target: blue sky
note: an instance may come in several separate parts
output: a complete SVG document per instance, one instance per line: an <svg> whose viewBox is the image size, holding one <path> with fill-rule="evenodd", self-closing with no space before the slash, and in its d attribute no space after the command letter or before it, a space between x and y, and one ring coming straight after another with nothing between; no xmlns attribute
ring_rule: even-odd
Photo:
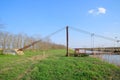
<svg viewBox="0 0 120 80"><path fill-rule="evenodd" d="M120 38L120 8L119 6L120 0L0 0L0 23L4 24L6 28L2 30L5 31L11 32L16 34L21 33L25 33L29 35L33 35L38 34L44 37L44 36L48 35L53 32L64 27L68 25L68 26L77 28L82 29L87 31L96 33L102 35L114 38L117 36L119 40ZM61 43L65 43L64 38L64 32L62 32L55 37L54 36L53 41L56 39L55 43L56 42ZM74 44L74 47L77 43L76 38L78 38L80 36L75 34L77 33L71 31L71 44ZM83 37L84 35L79 34L85 39L87 43L86 37ZM83 41L81 44L84 43ZM82 45L85 46L87 45ZM59 35L59 39L58 37Z"/></svg>

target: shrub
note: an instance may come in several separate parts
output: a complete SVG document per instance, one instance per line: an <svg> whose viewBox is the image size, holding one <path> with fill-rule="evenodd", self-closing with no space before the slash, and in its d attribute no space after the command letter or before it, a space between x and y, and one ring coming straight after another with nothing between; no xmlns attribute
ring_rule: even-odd
<svg viewBox="0 0 120 80"><path fill-rule="evenodd" d="M88 54L84 53L75 53L74 56L77 57L85 57L90 56Z"/></svg>

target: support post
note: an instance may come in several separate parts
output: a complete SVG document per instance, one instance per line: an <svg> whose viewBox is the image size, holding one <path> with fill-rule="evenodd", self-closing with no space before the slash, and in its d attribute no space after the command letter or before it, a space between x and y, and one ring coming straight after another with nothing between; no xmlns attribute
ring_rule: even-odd
<svg viewBox="0 0 120 80"><path fill-rule="evenodd" d="M68 58L69 54L68 50L69 46L69 33L68 29L69 27L67 25L66 30L66 55Z"/></svg>

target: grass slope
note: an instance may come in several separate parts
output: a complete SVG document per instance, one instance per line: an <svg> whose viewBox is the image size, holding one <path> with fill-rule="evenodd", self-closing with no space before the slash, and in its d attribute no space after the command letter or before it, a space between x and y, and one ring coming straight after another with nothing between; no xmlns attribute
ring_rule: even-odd
<svg viewBox="0 0 120 80"><path fill-rule="evenodd" d="M0 80L120 80L120 68L114 65L106 63L107 62L103 62L100 60L95 58L87 57L65 57L65 50L48 50L50 51L42 52L25 52L30 55L20 56L3 56L1 57L0 55L0 70L3 72L1 73L0 74ZM42 58L41 55L43 55L44 52L44 55L48 55L47 58ZM1 63L7 60L8 57L8 63ZM2 67L1 65L2 64Z"/></svg>
<svg viewBox="0 0 120 80"><path fill-rule="evenodd" d="M21 77L23 77L21 75L25 73L27 69L31 67L35 64L36 64L36 62L43 58L43 56L42 52L38 52L40 51L36 52L27 51L26 50L25 55L21 56L17 56L16 54L16 56L12 55L0 55L0 80L16 80ZM38 58L39 56L39 60Z"/></svg>
<svg viewBox="0 0 120 80"><path fill-rule="evenodd" d="M89 57L66 57L62 56L60 51L56 52L57 53L53 55L53 56L41 61L37 64L35 66L32 71L32 72L25 74L26 75L22 78L25 80L27 79L36 80L120 80L120 68L118 68L118 67L111 64L109 64L105 62L103 62L98 59L93 58Z"/></svg>

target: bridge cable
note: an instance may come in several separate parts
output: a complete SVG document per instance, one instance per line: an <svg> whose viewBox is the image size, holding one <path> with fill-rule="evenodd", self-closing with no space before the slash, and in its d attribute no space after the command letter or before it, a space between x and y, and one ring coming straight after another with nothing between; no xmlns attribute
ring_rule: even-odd
<svg viewBox="0 0 120 80"><path fill-rule="evenodd" d="M117 41L115 39L108 37L96 34L83 30L77 28L71 27L69 27L73 30L78 31L78 32L87 34L92 35L94 34L94 36L108 40L113 41Z"/></svg>
<svg viewBox="0 0 120 80"><path fill-rule="evenodd" d="M35 41L28 45L23 47L23 48L18 49L18 51L21 51L25 49L30 47L31 46L32 46L37 43L41 41L42 40L38 40L36 41ZM54 32L43 38L44 39L48 38L60 32L65 29L65 27L63 28L58 30Z"/></svg>
<svg viewBox="0 0 120 80"><path fill-rule="evenodd" d="M64 28L62 28L50 34L43 38L43 39L48 38L60 32L66 28L65 26Z"/></svg>

